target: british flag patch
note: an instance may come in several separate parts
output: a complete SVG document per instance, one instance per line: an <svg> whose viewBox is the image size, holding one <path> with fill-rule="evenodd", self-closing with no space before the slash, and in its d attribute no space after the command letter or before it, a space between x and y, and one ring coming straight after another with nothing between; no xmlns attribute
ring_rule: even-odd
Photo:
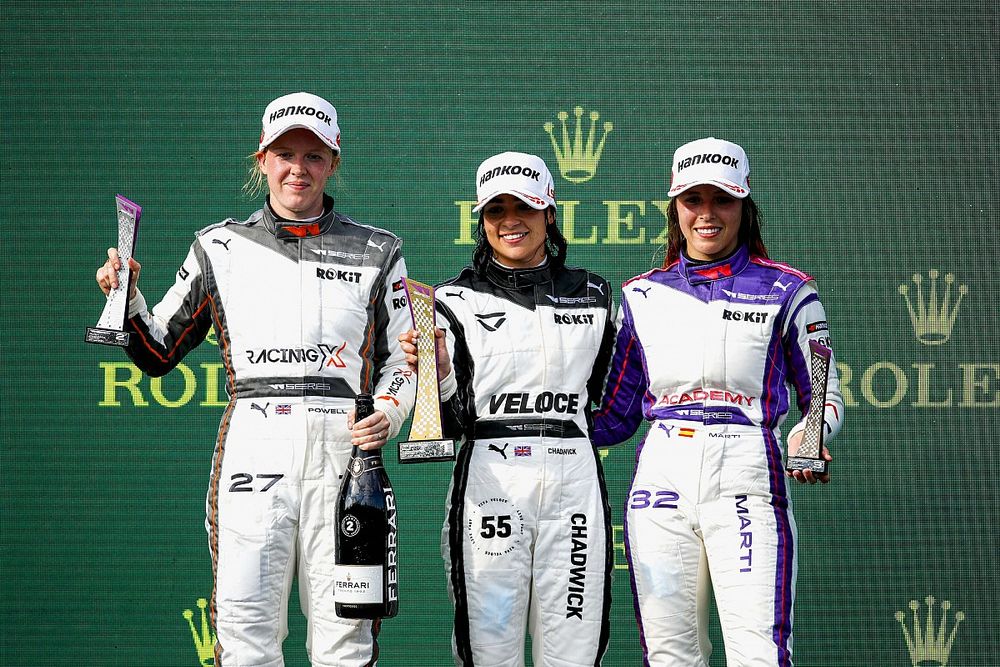
<svg viewBox="0 0 1000 667"><path fill-rule="evenodd" d="M531 456L531 446L515 446L514 453L516 457L527 457Z"/></svg>
<svg viewBox="0 0 1000 667"><path fill-rule="evenodd" d="M278 404L275 408L275 415L291 415L291 404Z"/></svg>

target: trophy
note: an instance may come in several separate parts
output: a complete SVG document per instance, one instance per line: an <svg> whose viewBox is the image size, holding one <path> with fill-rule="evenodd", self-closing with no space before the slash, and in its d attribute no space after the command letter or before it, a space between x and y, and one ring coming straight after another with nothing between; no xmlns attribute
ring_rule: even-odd
<svg viewBox="0 0 1000 667"><path fill-rule="evenodd" d="M416 399L408 442L398 442L399 463L411 463L455 460L454 440L443 438L441 420L439 383L437 373L437 360L435 340L435 304L433 287L405 278L404 282L414 327L420 334L416 342L418 362Z"/></svg>
<svg viewBox="0 0 1000 667"><path fill-rule="evenodd" d="M108 345L121 346L128 345L130 334L123 330L127 312L130 275L129 261L134 253L141 213L141 207L121 195L116 195L118 230L118 250L121 266L117 273L118 287L109 291L105 306L97 326L86 328L85 342Z"/></svg>
<svg viewBox="0 0 1000 667"><path fill-rule="evenodd" d="M819 475L827 472L827 461L821 456L825 429L824 413L828 375L831 358L831 350L814 341L810 341L810 359L812 392L801 442L796 456L789 456L785 468L790 471L801 470L811 470Z"/></svg>

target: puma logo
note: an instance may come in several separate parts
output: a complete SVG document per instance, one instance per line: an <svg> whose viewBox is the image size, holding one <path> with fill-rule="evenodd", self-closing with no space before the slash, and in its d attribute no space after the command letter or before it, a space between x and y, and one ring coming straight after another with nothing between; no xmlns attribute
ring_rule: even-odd
<svg viewBox="0 0 1000 667"><path fill-rule="evenodd" d="M644 289L637 287L633 287L633 291L636 292L641 293L646 299L648 296L648 291L650 291L651 287L649 288Z"/></svg>
<svg viewBox="0 0 1000 667"><path fill-rule="evenodd" d="M457 297L462 300L465 301L464 297L464 293L460 292L445 292L445 296L456 297Z"/></svg>
<svg viewBox="0 0 1000 667"><path fill-rule="evenodd" d="M488 448L490 450L495 451L501 454L505 461L508 459L506 452L506 450L510 443L505 443L502 449L498 447L494 444L490 444Z"/></svg>
<svg viewBox="0 0 1000 667"><path fill-rule="evenodd" d="M384 251L384 247L386 242L379 244L375 243L372 239L367 239L367 246L375 248L380 251Z"/></svg>
<svg viewBox="0 0 1000 667"><path fill-rule="evenodd" d="M603 285L598 285L588 281L587 286L590 288L596 289L603 297Z"/></svg>
<svg viewBox="0 0 1000 667"><path fill-rule="evenodd" d="M251 405L251 410L257 410L261 412L264 416L264 418L267 418L267 413L266 411L269 406L269 403L267 403L262 407L254 401Z"/></svg>
<svg viewBox="0 0 1000 667"><path fill-rule="evenodd" d="M659 428L666 432L668 438L671 437L671 433L677 426L667 426L661 422L657 424Z"/></svg>
<svg viewBox="0 0 1000 667"><path fill-rule="evenodd" d="M787 291L787 289L791 284L792 283L784 284L780 283L779 281L775 281L774 286L780 288L783 292Z"/></svg>
<svg viewBox="0 0 1000 667"><path fill-rule="evenodd" d="M212 243L215 244L223 245L226 249L228 251L230 250L228 246L228 243L232 240L230 239L226 239L228 240L224 241L220 239L212 239Z"/></svg>

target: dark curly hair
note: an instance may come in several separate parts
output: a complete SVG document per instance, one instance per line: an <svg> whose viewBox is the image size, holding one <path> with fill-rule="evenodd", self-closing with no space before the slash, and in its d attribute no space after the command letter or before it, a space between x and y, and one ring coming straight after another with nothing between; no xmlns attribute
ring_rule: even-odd
<svg viewBox="0 0 1000 667"><path fill-rule="evenodd" d="M762 228L763 216L755 203L750 196L742 199L741 223L738 236L739 244L748 246L751 255L768 258L768 253L762 237ZM685 241L679 225L679 217L677 211L677 197L671 200L667 210L668 228L668 236L666 246L666 255L662 267L666 268L679 259L681 251L684 247Z"/></svg>
<svg viewBox="0 0 1000 667"><path fill-rule="evenodd" d="M556 223L556 212L555 207L551 206L545 209L546 232L545 251L553 268L560 268L565 265L567 250L567 242ZM488 241L484 227L483 213L480 212L479 223L475 232L476 246L473 255L473 268L480 276L484 275L486 267L493 256L493 250Z"/></svg>

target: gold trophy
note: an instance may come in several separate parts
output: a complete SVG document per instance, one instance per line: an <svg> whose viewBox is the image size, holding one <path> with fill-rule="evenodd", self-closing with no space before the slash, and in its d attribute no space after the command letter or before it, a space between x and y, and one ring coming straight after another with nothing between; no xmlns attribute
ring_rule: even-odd
<svg viewBox="0 0 1000 667"><path fill-rule="evenodd" d="M821 456L825 431L825 421L824 417L827 383L832 354L830 349L810 340L810 361L812 388L811 398L802 439L796 456L788 456L786 469L790 471L801 470L811 470L819 475L827 472L827 461Z"/></svg>
<svg viewBox="0 0 1000 667"><path fill-rule="evenodd" d="M418 362L416 398L408 441L398 442L399 462L406 463L449 461L455 459L455 440L444 438L442 431L440 391L437 373L437 360L435 340L435 303L433 287L407 278L404 282L414 328L420 333L416 342Z"/></svg>
<svg viewBox="0 0 1000 667"><path fill-rule="evenodd" d="M117 273L118 287L108 293L105 306L97 326L86 328L85 342L124 347L128 345L130 334L123 329L127 313L129 285L131 273L128 262L134 253L142 207L120 195L116 195L117 220L118 224L118 252L122 267Z"/></svg>

